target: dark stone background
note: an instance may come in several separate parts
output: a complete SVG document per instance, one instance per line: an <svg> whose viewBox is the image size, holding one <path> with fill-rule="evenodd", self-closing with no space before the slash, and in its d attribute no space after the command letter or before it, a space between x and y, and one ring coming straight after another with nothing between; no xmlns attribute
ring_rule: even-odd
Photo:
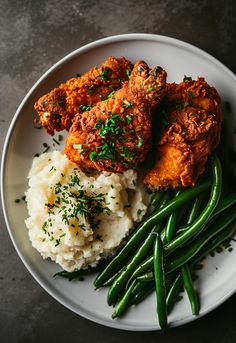
<svg viewBox="0 0 236 343"><path fill-rule="evenodd" d="M0 94L0 144L3 145L8 126L21 100L38 78L57 61L71 51L83 45L100 38L121 33L143 32L160 34L178 38L202 48L217 58L236 73L236 0L203 0L199 1L183 0L130 0L126 1L64 0L31 0L0 0L0 67L1 73ZM101 326L86 320L69 311L53 299L37 284L23 265L13 247L5 227L3 216L1 211L0 225L0 343L17 342L21 343L34 342L103 342L107 343L114 342L185 342L197 343L220 342L236 342L236 318L235 314L236 296L231 297L228 301L210 314L190 324L169 331L165 334L158 332L137 333L121 331Z"/></svg>

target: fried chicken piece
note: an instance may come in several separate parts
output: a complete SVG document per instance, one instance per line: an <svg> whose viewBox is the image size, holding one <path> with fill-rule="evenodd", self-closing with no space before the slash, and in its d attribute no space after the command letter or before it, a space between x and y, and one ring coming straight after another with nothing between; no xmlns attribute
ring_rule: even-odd
<svg viewBox="0 0 236 343"><path fill-rule="evenodd" d="M220 141L221 123L220 98L215 88L208 85L204 78L200 77L195 81L189 81L178 84L174 83L167 86L167 95L163 102L162 109L159 114L162 121L162 131L157 141L156 150L157 159L153 167L145 177L144 182L151 190L155 190L168 187L175 188L179 186L194 186L197 179L204 171L207 160L210 154L216 147Z"/></svg>
<svg viewBox="0 0 236 343"><path fill-rule="evenodd" d="M70 160L76 163L83 168L94 169L115 172L122 172L130 168L136 169L138 164L144 160L151 144L151 111L159 102L162 99L166 83L166 72L160 67L151 70L145 62L139 61L135 65L130 77L129 81L123 83L123 87L115 93L112 97L105 101L100 102L89 111L83 113L82 116L77 116L70 130L66 143L65 152Z"/></svg>
<svg viewBox="0 0 236 343"><path fill-rule="evenodd" d="M102 63L100 67L95 67L85 74L80 77L69 79L66 83L62 83L59 87L54 89L50 92L42 96L34 105L35 109L38 113L42 125L49 134L53 135L54 131L69 130L75 115L89 109L97 103L111 94L111 92L121 88L123 81L128 80L131 71L133 67L132 63L123 57L119 58L109 57L106 61Z"/></svg>

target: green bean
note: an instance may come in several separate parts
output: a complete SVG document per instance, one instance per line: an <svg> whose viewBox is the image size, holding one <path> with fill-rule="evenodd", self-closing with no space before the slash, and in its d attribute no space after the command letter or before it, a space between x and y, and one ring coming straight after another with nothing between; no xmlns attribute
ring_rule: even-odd
<svg viewBox="0 0 236 343"><path fill-rule="evenodd" d="M103 261L104 262L99 263L96 267L89 267L86 269L77 270L70 272L63 270L54 274L53 277L59 276L60 277L68 279L70 281L71 281L76 278L82 278L85 276L96 273L102 270L107 264L107 263Z"/></svg>
<svg viewBox="0 0 236 343"><path fill-rule="evenodd" d="M166 301L167 303L167 313L169 314L171 311L176 301L176 299L179 293L182 286L182 275L180 272L175 279L168 293Z"/></svg>
<svg viewBox="0 0 236 343"><path fill-rule="evenodd" d="M231 193L226 196L225 196L219 200L219 202L215 210L211 216L210 219L214 219L213 218L221 213L236 203L236 193L234 192L232 193ZM190 224L188 221L187 225L186 225L182 227L178 230L178 233L183 232L189 229L191 225Z"/></svg>
<svg viewBox="0 0 236 343"><path fill-rule="evenodd" d="M154 280L153 278L151 279L146 278L146 281L145 279L141 279L137 278L136 280L136 284L132 291L133 295L137 294L140 291L145 287L145 284Z"/></svg>
<svg viewBox="0 0 236 343"><path fill-rule="evenodd" d="M211 238L220 233L229 225L236 219L236 212L232 213L228 211L228 213L224 217L220 218L218 222L209 223L209 227L205 233L189 246L186 246L180 255L172 260L168 261L166 268L166 273L170 273L180 267L186 262L187 262L195 256L200 250ZM129 282L146 272L152 267L153 263L153 257L152 255L149 257L138 266L131 276Z"/></svg>
<svg viewBox="0 0 236 343"><path fill-rule="evenodd" d="M165 276L163 258L163 248L161 239L158 233L156 239L154 246L154 253L153 251L154 259L154 272L156 291L157 312L160 326L163 331L167 328L167 317L166 296L166 291Z"/></svg>
<svg viewBox="0 0 236 343"><path fill-rule="evenodd" d="M222 183L222 174L220 162L216 155L213 155L211 160L213 176L213 182L210 197L208 201L207 205L201 214L194 222L188 230L181 233L168 244L165 249L167 255L174 251L177 248L181 246L187 242L191 238L198 233L209 219L216 207L219 201L221 193Z"/></svg>
<svg viewBox="0 0 236 343"><path fill-rule="evenodd" d="M152 234L155 233L159 232L161 228L161 224L159 223L154 227L152 231L145 240L144 242L139 248L135 254L127 264L122 272L120 273L111 286L109 290L108 297L108 304L110 305L114 303L118 297L119 293L125 285L126 282L129 278L133 271L136 267L146 256L153 244L155 240L155 235ZM170 193L168 191L163 197L159 206L159 209L163 208L166 204L168 201L170 197Z"/></svg>
<svg viewBox="0 0 236 343"><path fill-rule="evenodd" d="M225 230L210 241L205 245L195 257L191 260L190 264L190 268L196 263L204 256L205 256L215 249L230 237L231 237L235 230L235 227L234 229L235 224L231 222L231 225L225 229ZM180 291L183 284L182 279L182 275L183 274L179 273L176 278L173 284L168 293L167 298L167 311L169 314L173 307L176 300L176 298ZM151 273L149 273L149 278L151 278Z"/></svg>
<svg viewBox="0 0 236 343"><path fill-rule="evenodd" d="M231 237L235 231L235 222L232 222L226 229L211 240L205 245L203 247L199 252L194 258L193 261L194 263L198 261L210 253L225 241Z"/></svg>
<svg viewBox="0 0 236 343"><path fill-rule="evenodd" d="M176 228L177 217L178 215L177 211L173 211L175 212L172 212L168 219L167 224L165 230L165 238L167 243L170 243L174 235ZM176 191L175 196L176 197L180 195L183 191L184 190L180 189ZM163 238L162 239L163 241Z"/></svg>
<svg viewBox="0 0 236 343"><path fill-rule="evenodd" d="M107 280L103 285L103 287L111 286L112 284L115 280L125 268L125 266L122 267L124 268L122 268Z"/></svg>
<svg viewBox="0 0 236 343"><path fill-rule="evenodd" d="M119 293L124 287L126 283L127 280L137 266L143 259L147 254L152 246L155 239L155 237L154 233L159 231L161 227L160 225L156 225L153 230L147 237L134 256L133 256L124 269L118 276L113 283L110 288L108 294L108 304L110 305L114 303L118 297Z"/></svg>
<svg viewBox="0 0 236 343"><path fill-rule="evenodd" d="M187 224L183 226L177 230L178 234L183 231L185 231L189 229L190 227L190 223L192 223L196 218L199 214L203 199L204 199L205 195L206 194L200 194L199 197L198 195L194 201L193 205L187 218ZM163 243L165 246L167 242L166 239L166 227L161 233L161 238L163 242Z"/></svg>
<svg viewBox="0 0 236 343"><path fill-rule="evenodd" d="M182 273L179 273L176 277L168 293L167 298L167 313L169 314L171 311L176 301L178 295L181 289L183 282ZM191 224L197 217L199 214L202 203L202 201L205 196L204 194L200 194L195 200L187 219L187 224ZM149 278L151 278L151 275L149 275Z"/></svg>
<svg viewBox="0 0 236 343"><path fill-rule="evenodd" d="M115 310L112 315L112 319L117 318L115 317L120 317L125 311L128 307L132 299L133 295L133 290L135 287L137 282L138 281L134 280L128 289L125 293L123 297L120 299L115 308Z"/></svg>
<svg viewBox="0 0 236 343"><path fill-rule="evenodd" d="M115 310L112 316L113 319L117 317L120 317L125 311L132 303L132 301L131 301L138 293L142 292L146 285L147 285L147 281L149 283L154 280L153 278L151 279L148 278L148 274L146 277L147 278L138 278L135 280L133 280L133 281L124 294L121 298L116 305Z"/></svg>
<svg viewBox="0 0 236 343"><path fill-rule="evenodd" d="M218 247L220 245L231 237L235 231L235 222L233 222L219 234L208 242L206 245L204 245L197 255L194 256L190 261L190 268L202 258ZM146 285L139 293L135 295L132 301L132 304L137 304L147 297L151 293L154 288L152 281L154 277L153 272L148 272L148 273L136 278L142 281L146 281ZM166 301L167 301L167 313L170 313L176 301L177 296L179 293L183 284L182 274L180 272L176 277L172 285L169 290Z"/></svg>
<svg viewBox="0 0 236 343"><path fill-rule="evenodd" d="M202 201L205 196L205 194L200 194L200 195L196 197L192 206L189 214L187 220L187 224L178 229L177 232L180 233L180 232L188 230L190 226L190 221L192 224L193 218L196 219L197 215L199 215L200 210L202 203ZM167 242L166 237L166 228L165 227L161 233L161 238L163 242L163 243L165 246ZM180 212L180 216L181 218L181 214ZM182 191L184 191L183 188ZM186 208L185 211L186 213ZM183 213L182 214L183 216Z"/></svg>
<svg viewBox="0 0 236 343"><path fill-rule="evenodd" d="M199 313L200 305L199 299L197 294L193 286L193 284L188 264L187 263L182 266L181 271L182 280L184 284L184 287L187 293L192 310L192 314L197 314ZM194 221L198 217L203 199L205 197L204 193L196 198L194 205L189 215L186 223L191 225Z"/></svg>
<svg viewBox="0 0 236 343"><path fill-rule="evenodd" d="M192 279L191 274L187 263L181 269L184 287L188 295L193 315L198 315L199 313L200 305L198 296L194 288Z"/></svg>
<svg viewBox="0 0 236 343"><path fill-rule="evenodd" d="M211 184L211 179L201 183L193 188L190 188L186 190L179 196L171 200L160 210L158 209L143 222L139 226L134 233L127 242L117 255L113 258L106 268L99 274L95 280L94 284L96 288L101 287L103 283L107 281L119 267L127 258L130 254L140 243L144 238L151 230L153 226L177 209L186 202L209 188Z"/></svg>
<svg viewBox="0 0 236 343"><path fill-rule="evenodd" d="M145 283L149 283L153 281L154 281L154 276L153 271L149 271L151 272L148 272L136 278L136 280L140 283L144 284ZM168 275L166 278L166 283L167 287L169 287L171 283L172 279L172 276Z"/></svg>
<svg viewBox="0 0 236 343"><path fill-rule="evenodd" d="M153 272L148 272L144 274L138 277L137 276L137 280L141 281L142 282L149 282L154 280L154 277Z"/></svg>
<svg viewBox="0 0 236 343"><path fill-rule="evenodd" d="M189 214L187 221L187 225L190 224L192 224L197 217L199 215L202 203L205 196L205 194L200 194L195 200L192 208Z"/></svg>
<svg viewBox="0 0 236 343"><path fill-rule="evenodd" d="M76 278L79 278L77 279L83 278L86 274L84 270L75 271L71 272L68 272L64 270L61 271L56 273L52 276L54 277L58 276L64 278L69 279L67 280L71 281Z"/></svg>
<svg viewBox="0 0 236 343"><path fill-rule="evenodd" d="M219 234L215 237L212 238L207 244L203 246L197 255L193 256L193 257L190 261L190 267L194 265L196 263L204 256L205 256L215 249L225 241L231 237L235 231L235 224L233 221L230 225ZM176 278L173 284L168 293L167 298L167 310L169 314L170 312L173 307L176 297L178 294L181 288L182 284L182 277L181 273L179 273ZM153 278L153 272L149 272L143 276L139 277L136 278L142 280L151 281ZM136 297L141 300L142 298L142 294ZM147 282L148 286L149 282ZM142 293L141 290L140 293ZM153 259L152 262L153 264Z"/></svg>
<svg viewBox="0 0 236 343"><path fill-rule="evenodd" d="M211 218L215 217L215 216L220 214L221 212L230 207L236 203L236 193L234 192L231 193L227 195L222 198L221 198Z"/></svg>
<svg viewBox="0 0 236 343"><path fill-rule="evenodd" d="M139 265L133 273L130 278L129 283L134 279L138 277L144 273L148 271L152 268L153 264L153 255L151 255Z"/></svg>
<svg viewBox="0 0 236 343"><path fill-rule="evenodd" d="M168 293L167 300L167 307L168 313L169 313L175 301L176 296L179 292L180 287L181 289L182 283L182 277L180 272L177 277L170 290ZM190 223L195 220L197 216L199 213L200 207L202 203L202 200L205 195L203 194L204 195L200 195L195 199L194 204L188 218L187 222ZM152 272L148 272L142 276L137 277L137 279L144 280L152 280L154 276ZM149 266L152 264L152 260L150 259L148 264ZM138 275L134 275L135 278ZM161 236L163 233L162 231Z"/></svg>
<svg viewBox="0 0 236 343"><path fill-rule="evenodd" d="M181 255L177 257L173 257L173 259L167 263L166 269L166 273L170 273L180 267L194 257L207 242L220 233L225 229L233 222L236 220L236 211L232 213L230 212L224 217L220 218L220 220L215 223L212 224L201 237L200 237L189 246L186 246Z"/></svg>
<svg viewBox="0 0 236 343"><path fill-rule="evenodd" d="M157 207L157 206L163 197L163 195L166 193L163 191L158 191L154 193L153 194L151 198L150 205L148 206L156 207Z"/></svg>
<svg viewBox="0 0 236 343"><path fill-rule="evenodd" d="M155 286L154 282L148 282L144 287L144 288L137 293L138 294L135 294L131 302L131 304L137 305L138 304L144 300L148 295L152 293L155 288Z"/></svg>

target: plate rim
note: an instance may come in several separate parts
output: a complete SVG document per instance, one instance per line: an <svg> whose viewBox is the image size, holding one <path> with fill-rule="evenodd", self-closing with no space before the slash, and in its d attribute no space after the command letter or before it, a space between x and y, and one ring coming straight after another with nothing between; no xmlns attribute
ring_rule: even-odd
<svg viewBox="0 0 236 343"><path fill-rule="evenodd" d="M34 84L27 93L18 107L12 119L6 135L2 151L1 166L1 200L4 218L7 229L15 250L26 268L41 287L57 301L68 309L81 316L96 323L109 327L130 331L155 331L160 329L157 322L157 326L140 326L127 325L121 322L115 321L110 321L95 317L81 309L75 308L69 303L65 303L59 295L54 293L50 286L44 283L28 263L18 247L13 235L8 219L7 208L5 198L5 189L4 185L5 173L5 161L6 163L9 145L13 131L22 109L25 104L35 90L43 81L47 77L72 59L77 55L84 53L88 50L112 43L126 41L134 41L139 40L159 42L173 45L178 47L182 47L186 50L193 52L205 59L215 64L227 74L236 84L236 75L227 67L221 62L210 54L194 45L178 39L167 36L147 33L129 33L127 34L120 34L99 39L82 46L74 50L60 59L60 60L51 66ZM169 327L171 328L186 324L204 316L219 306L236 292L236 285L235 288L220 298L217 303L207 308L197 316L188 316L184 319L177 320Z"/></svg>

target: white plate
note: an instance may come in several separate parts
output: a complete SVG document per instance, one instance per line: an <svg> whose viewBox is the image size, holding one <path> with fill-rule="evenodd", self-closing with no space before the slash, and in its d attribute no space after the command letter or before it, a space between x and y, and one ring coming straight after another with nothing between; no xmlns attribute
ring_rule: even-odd
<svg viewBox="0 0 236 343"><path fill-rule="evenodd" d="M52 277L55 272L61 270L59 266L49 261L43 260L37 251L32 248L24 222L27 215L26 207L24 203L17 204L13 201L23 195L27 187L27 175L31 165L33 155L38 152L42 152L42 143L46 141L51 144L52 140L43 130L34 130L32 122L35 115L33 104L40 96L67 79L78 73L82 73L103 61L107 56L112 55L118 57L123 55L133 62L140 59L144 60L151 66L161 65L168 73L168 81L181 81L185 74L193 77L204 76L209 83L217 88L223 101L229 101L232 109L236 110L236 78L234 74L218 61L206 53L195 47L175 39L162 36L143 34L128 34L103 39L87 45L73 52L61 60L42 76L26 96L19 107L13 119L6 138L3 154L1 179L2 185L2 199L5 218L10 236L19 255L30 272L43 288L63 305L82 316L101 324L125 330L159 330L155 310L155 300L154 295L138 306L133 308L120 320L111 320L112 309L106 303L107 290L94 291L92 283L93 277L86 278L83 282L69 282L63 279ZM201 316L212 310L234 293L236 286L236 274L235 251L229 254L227 251L213 258L209 257L206 261L204 271L201 271L198 284L201 300ZM170 326L177 326L193 320L187 300L185 297L174 309L169 318ZM236 146L234 139L233 130L236 125L236 117L230 119L233 128L229 134L233 145Z"/></svg>

